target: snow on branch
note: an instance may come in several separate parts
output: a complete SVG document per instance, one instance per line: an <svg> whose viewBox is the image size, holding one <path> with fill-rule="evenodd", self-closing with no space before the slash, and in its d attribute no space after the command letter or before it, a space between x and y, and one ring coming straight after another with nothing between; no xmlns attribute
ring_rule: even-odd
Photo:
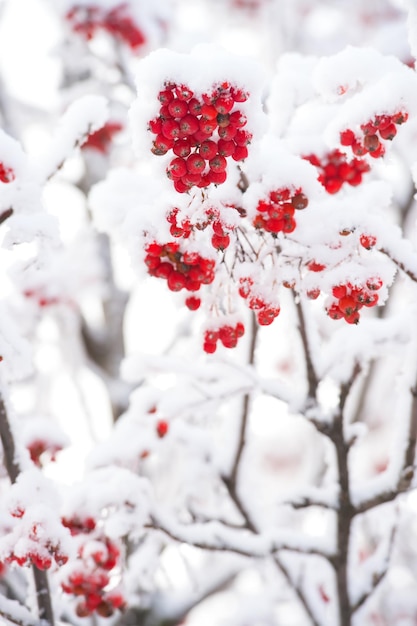
<svg viewBox="0 0 417 626"><path fill-rule="evenodd" d="M37 158L37 168L40 181L45 181L52 177L61 167L65 161L71 154L75 148L81 146L83 142L87 139L88 135L102 127L108 119L107 100L100 96L84 96L71 105L64 114L56 131L53 138L46 148L43 155Z"/></svg>
<svg viewBox="0 0 417 626"><path fill-rule="evenodd" d="M232 552L245 556L259 558L271 555L281 550L286 550L303 554L315 554L331 560L335 550L324 541L319 541L316 537L310 538L291 531L270 532L259 534L255 534L245 530L239 530L225 526L217 521L205 523L181 524L169 518L166 514L159 510L152 513L152 527L163 532L174 540L205 550Z"/></svg>
<svg viewBox="0 0 417 626"><path fill-rule="evenodd" d="M0 616L7 621L20 626L41 626L42 622L34 618L28 610L17 601L0 596Z"/></svg>

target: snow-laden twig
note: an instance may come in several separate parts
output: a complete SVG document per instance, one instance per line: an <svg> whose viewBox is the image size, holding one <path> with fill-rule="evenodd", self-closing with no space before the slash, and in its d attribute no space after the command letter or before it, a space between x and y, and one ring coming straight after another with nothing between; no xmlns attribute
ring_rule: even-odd
<svg viewBox="0 0 417 626"><path fill-rule="evenodd" d="M174 540L205 550L231 552L245 556L259 558L270 556L280 550L287 550L303 554L315 554L331 560L334 556L332 548L325 542L319 542L316 537L308 538L292 531L280 531L255 534L247 530L236 530L214 521L203 524L182 524L173 520L161 511L153 513L150 527L161 531Z"/></svg>
<svg viewBox="0 0 417 626"><path fill-rule="evenodd" d="M4 619L19 626L42 626L42 622L35 619L28 610L17 601L0 596L0 616Z"/></svg>

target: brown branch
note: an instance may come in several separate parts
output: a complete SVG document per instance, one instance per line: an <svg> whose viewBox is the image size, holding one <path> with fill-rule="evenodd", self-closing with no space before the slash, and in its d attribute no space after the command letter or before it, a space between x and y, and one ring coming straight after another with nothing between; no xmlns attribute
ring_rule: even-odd
<svg viewBox="0 0 417 626"><path fill-rule="evenodd" d="M4 462L11 482L15 483L20 473L20 468L17 460L15 443L8 416L5 401L3 394L0 393L0 438L3 446ZM54 626L54 619L47 575L45 571L38 569L34 564L32 567L34 577L39 616L40 620L45 620L50 626Z"/></svg>
<svg viewBox="0 0 417 626"><path fill-rule="evenodd" d="M363 593L358 599L352 607L352 614L361 608L373 594L379 585L383 580L388 572L389 564L390 559L392 552L396 530L396 526L394 524L391 529L389 543L387 553L387 558L385 567L379 572L375 572L372 579L370 588Z"/></svg>
<svg viewBox="0 0 417 626"><path fill-rule="evenodd" d="M310 606L306 596L300 585L298 585L293 581L288 568L284 564L277 554L274 558L274 562L277 567L284 577L294 592L305 612L310 619L313 626L321 626Z"/></svg>
<svg viewBox="0 0 417 626"><path fill-rule="evenodd" d="M0 225L6 221L6 220L12 216L14 212L12 208L8 208L10 209L7 209L0 214Z"/></svg>
<svg viewBox="0 0 417 626"><path fill-rule="evenodd" d="M374 496L355 506L355 515L362 514L376 507L394 500L400 495L410 490L415 472L417 436L417 387L411 390L412 398L407 443L404 455L401 472L396 487L393 489L384 491Z"/></svg>
<svg viewBox="0 0 417 626"><path fill-rule="evenodd" d="M354 508L351 500L350 489L349 464L349 456L350 444L346 441L344 433L344 411L347 399L353 384L360 372L360 367L356 365L349 380L341 386L338 411L333 422L330 437L335 449L339 480L339 508L337 514L337 554L332 563L335 572L339 611L339 626L351 626L352 610L349 595L348 570L348 556L352 522L354 518Z"/></svg>
<svg viewBox="0 0 417 626"><path fill-rule="evenodd" d="M302 303L298 300L296 300L296 307L298 318L298 323L304 354L308 387L308 397L310 401L315 400L319 381L312 359L310 344L308 337L305 318Z"/></svg>
<svg viewBox="0 0 417 626"><path fill-rule="evenodd" d="M410 278L415 282L417 282L417 274L410 269L405 266L402 262L392 256L392 255L389 251L384 248L380 248L380 252L384 254L400 269Z"/></svg>

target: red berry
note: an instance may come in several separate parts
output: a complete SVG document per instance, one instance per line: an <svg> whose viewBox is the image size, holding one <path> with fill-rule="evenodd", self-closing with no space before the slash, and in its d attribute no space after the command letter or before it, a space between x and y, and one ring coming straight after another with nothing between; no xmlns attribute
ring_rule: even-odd
<svg viewBox="0 0 417 626"><path fill-rule="evenodd" d="M186 158L191 152L191 142L188 137L184 137L176 140L173 147L173 151L175 155L182 158Z"/></svg>
<svg viewBox="0 0 417 626"><path fill-rule="evenodd" d="M169 177L180 178L186 174L187 170L186 162L184 159L177 157L172 160L169 165L167 169L167 174L168 172Z"/></svg>
<svg viewBox="0 0 417 626"><path fill-rule="evenodd" d="M184 288L186 283L186 279L184 275L174 269L169 275L167 281L168 288L172 291L179 291Z"/></svg>
<svg viewBox="0 0 417 626"><path fill-rule="evenodd" d="M237 128L241 128L245 126L247 122L247 118L245 114L238 110L231 113L229 119L229 123Z"/></svg>
<svg viewBox="0 0 417 626"><path fill-rule="evenodd" d="M159 92L158 96L158 100L160 101L162 105L167 105L174 99L174 95L171 90L166 89Z"/></svg>
<svg viewBox="0 0 417 626"><path fill-rule="evenodd" d="M189 310L194 311L198 309L200 307L201 303L201 299L192 295L185 300L186 305Z"/></svg>
<svg viewBox="0 0 417 626"><path fill-rule="evenodd" d="M379 133L382 139L388 140L392 140L395 136L397 132L396 126L394 124L390 124L384 128L380 129Z"/></svg>
<svg viewBox="0 0 417 626"><path fill-rule="evenodd" d="M191 114L187 114L179 121L180 130L183 135L190 136L195 134L199 129L199 123L197 117Z"/></svg>
<svg viewBox="0 0 417 626"><path fill-rule="evenodd" d="M212 245L214 248L222 251L226 249L230 244L230 239L229 235L220 236L215 234L213 234L211 241Z"/></svg>
<svg viewBox="0 0 417 626"><path fill-rule="evenodd" d="M188 107L185 101L181 100L177 98L175 98L169 102L168 106L168 110L170 114L173 118L182 118L186 115L188 111Z"/></svg>
<svg viewBox="0 0 417 626"><path fill-rule="evenodd" d="M162 122L162 135L168 139L174 139L180 136L180 128L179 123L172 119L169 119Z"/></svg>
<svg viewBox="0 0 417 626"><path fill-rule="evenodd" d="M233 160L237 161L241 161L247 158L248 154L248 150L247 146L241 146L237 145L234 151L232 156Z"/></svg>
<svg viewBox="0 0 417 626"><path fill-rule="evenodd" d="M187 157L186 163L187 171L191 174L201 174L205 168L205 161L199 154L195 153Z"/></svg>
<svg viewBox="0 0 417 626"><path fill-rule="evenodd" d="M355 135L352 130L348 129L346 130L341 132L340 135L340 143L344 146L350 146L354 143L355 139Z"/></svg>
<svg viewBox="0 0 417 626"><path fill-rule="evenodd" d="M206 140L201 143L198 152L205 160L210 160L214 158L217 154L218 146L216 142L210 140Z"/></svg>
<svg viewBox="0 0 417 626"><path fill-rule="evenodd" d="M220 155L225 157L232 156L236 150L240 149L232 140L220 139L219 140L217 145L218 147L218 152ZM235 160L242 160L239 158Z"/></svg>
<svg viewBox="0 0 417 626"><path fill-rule="evenodd" d="M360 237L360 243L365 249L369 250L376 245L377 239L375 236L371 235L362 234Z"/></svg>
<svg viewBox="0 0 417 626"><path fill-rule="evenodd" d="M188 86L184 85L179 85L181 86L175 86L175 92L176 94L178 99L187 101L191 99L194 95L192 91Z"/></svg>
<svg viewBox="0 0 417 626"><path fill-rule="evenodd" d="M168 138L161 134L159 134L153 142L152 153L159 156L167 153L169 149L173 148L174 142L172 138Z"/></svg>
<svg viewBox="0 0 417 626"><path fill-rule="evenodd" d="M234 87L231 87L230 93L234 101L240 103L244 102L248 99L249 95L249 94L242 89Z"/></svg>
<svg viewBox="0 0 417 626"><path fill-rule="evenodd" d="M156 429L157 433L160 438L162 438L167 434L169 427L168 422L164 420L160 420L157 422Z"/></svg>
<svg viewBox="0 0 417 626"><path fill-rule="evenodd" d="M207 174L207 178L211 183L216 184L222 184L226 181L227 177L227 175L226 171L220 171L216 172L210 169L208 173Z"/></svg>
<svg viewBox="0 0 417 626"><path fill-rule="evenodd" d="M226 169L227 165L227 162L225 157L220 155L218 155L209 161L209 166L212 171L217 172L222 172Z"/></svg>
<svg viewBox="0 0 417 626"><path fill-rule="evenodd" d="M188 103L188 109L191 114L195 116L201 115L202 111L202 104L199 100L195 98L191 98L191 99Z"/></svg>

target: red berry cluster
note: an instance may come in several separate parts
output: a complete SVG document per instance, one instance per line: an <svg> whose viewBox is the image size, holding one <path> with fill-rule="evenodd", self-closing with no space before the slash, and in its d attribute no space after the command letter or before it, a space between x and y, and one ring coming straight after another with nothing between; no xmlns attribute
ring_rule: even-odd
<svg viewBox="0 0 417 626"><path fill-rule="evenodd" d="M280 312L280 307L267 302L253 291L253 286L254 282L252 278L248 277L242 277L239 282L240 283L239 290L239 295L246 301L249 308L250 309L256 312L256 315L259 325L265 326L270 325L279 314Z"/></svg>
<svg viewBox="0 0 417 626"><path fill-rule="evenodd" d="M61 587L65 593L74 595L78 597L84 597L77 603L76 610L78 617L86 617L95 612L102 617L111 617L116 609L123 609L125 605L125 601L121 593L113 591L106 592L105 588L109 585L110 577L108 573L104 571L89 571L84 568L81 570L77 570L71 573L66 581L61 583Z"/></svg>
<svg viewBox="0 0 417 626"><path fill-rule="evenodd" d="M395 136L397 132L396 125L400 125L406 122L408 118L408 113L404 111L399 111L391 115L376 115L375 118L360 126L361 134L359 138L352 129L346 129L340 133L340 143L344 146L350 146L355 156L362 156L368 154L375 159L383 156L385 152L384 141L391 141Z"/></svg>
<svg viewBox="0 0 417 626"><path fill-rule="evenodd" d="M230 324L226 324L217 329L207 330L204 335L204 339L203 348L205 352L210 354L215 352L217 348L217 342L220 341L225 348L232 348L236 347L239 338L240 338L244 335L245 329L242 322L237 322L234 326Z"/></svg>
<svg viewBox="0 0 417 626"><path fill-rule="evenodd" d="M8 183L12 182L15 178L15 176L14 172L11 168L4 165L4 163L0 162L0 181L4 183Z"/></svg>
<svg viewBox="0 0 417 626"><path fill-rule="evenodd" d="M90 149L104 154L108 154L110 146L114 136L123 129L123 125L118 122L107 122L102 128L90 134L81 147L83 149Z"/></svg>
<svg viewBox="0 0 417 626"><path fill-rule="evenodd" d="M92 39L98 30L104 30L114 37L126 43L133 51L144 44L146 40L144 35L128 14L128 7L127 3L122 3L110 11L106 11L96 5L89 6L75 5L68 11L65 17L69 21L74 32L81 34L88 40Z"/></svg>
<svg viewBox="0 0 417 626"><path fill-rule="evenodd" d="M370 307L375 306L378 302L379 297L377 292L382 286L384 282L378 277L367 280L365 285L359 286L348 283L334 286L332 290L332 295L336 300L327 308L327 312L330 317L335 320L342 319L351 324L358 324L360 317L359 311L363 306Z"/></svg>
<svg viewBox="0 0 417 626"><path fill-rule="evenodd" d="M90 533L95 530L96 526L96 522L94 518L90 517L80 518L76 516L69 518L63 517L61 521L64 527L68 528L72 536L75 536L81 534L86 534Z"/></svg>
<svg viewBox="0 0 417 626"><path fill-rule="evenodd" d="M101 531L97 529L97 524L94 518L88 516L83 518L75 516L71 518L62 518L62 524L69 529L72 535L79 537L80 544L78 554L83 566L71 571L61 585L64 592L81 598L76 607L77 616L85 617L95 612L102 617L109 617L113 614L115 609L123 609L125 602L120 592L105 590L109 584L111 571L119 564L120 556L120 549L114 541L103 535Z"/></svg>
<svg viewBox="0 0 417 626"><path fill-rule="evenodd" d="M354 158L349 161L346 155L337 148L320 159L317 155L311 154L304 157L305 159L318 168L319 172L318 180L325 188L328 193L333 194L337 193L345 182L352 186L357 186L362 183L363 174L370 170L370 166L364 159Z"/></svg>
<svg viewBox="0 0 417 626"><path fill-rule="evenodd" d="M305 209L308 205L308 199L300 188L292 192L289 188L281 188L270 192L267 198L261 199L258 203L256 209L258 212L253 221L254 228L263 229L272 233L280 233L278 232L290 233L294 231L296 224L294 217L295 211Z"/></svg>
<svg viewBox="0 0 417 626"><path fill-rule="evenodd" d="M68 560L68 556L62 552L60 544L56 543L44 538L44 533L41 523L33 523L28 538L31 547L24 553L15 554L13 551L5 558L5 563L10 563L14 562L21 566L29 566L34 565L39 569L44 570L48 569L52 566L53 560L59 566L65 565ZM10 514L17 519L23 518L26 510L20 507Z"/></svg>
<svg viewBox="0 0 417 626"><path fill-rule="evenodd" d="M195 292L199 290L202 284L211 284L215 276L214 271L215 265L215 261L211 259L207 259L195 252L185 252L181 251L178 242L171 242L164 244L160 244L156 242L152 242L145 247L146 254L145 263L151 276L162 278L167 281L168 288L172 291L178 291L185 289L188 291Z"/></svg>
<svg viewBox="0 0 417 626"><path fill-rule="evenodd" d="M158 117L149 122L149 129L156 137L153 143L152 152L156 155L164 155L171 150L175 156L170 162L167 169L167 175L172 181L177 192L184 193L195 186L203 188L213 184L225 183L227 176L227 158L231 156L234 161L243 161L248 155L248 148L252 135L243 128L247 122L246 115L235 106L245 102L249 96L241 89L236 88L228 83L223 83L198 98L188 86L174 83L166 83L158 96L161 105Z"/></svg>
<svg viewBox="0 0 417 626"><path fill-rule="evenodd" d="M230 237L229 233L231 229L224 224L220 218L217 210L210 209L206 211L207 220L199 223L195 226L200 230L204 230L210 225L213 231L213 234L211 238L211 245L217 250L224 251L230 244ZM194 227L187 218L179 223L177 219L178 213L178 209L174 209L168 214L167 221L171 224L170 229L170 233L172 236L185 239L189 237L194 229ZM232 208L237 208L233 206Z"/></svg>
<svg viewBox="0 0 417 626"><path fill-rule="evenodd" d="M62 451L62 446L54 442L43 440L45 439L36 439L31 441L27 446L32 462L38 467L42 467L43 463L42 455L47 452L50 461L55 461L57 452Z"/></svg>

